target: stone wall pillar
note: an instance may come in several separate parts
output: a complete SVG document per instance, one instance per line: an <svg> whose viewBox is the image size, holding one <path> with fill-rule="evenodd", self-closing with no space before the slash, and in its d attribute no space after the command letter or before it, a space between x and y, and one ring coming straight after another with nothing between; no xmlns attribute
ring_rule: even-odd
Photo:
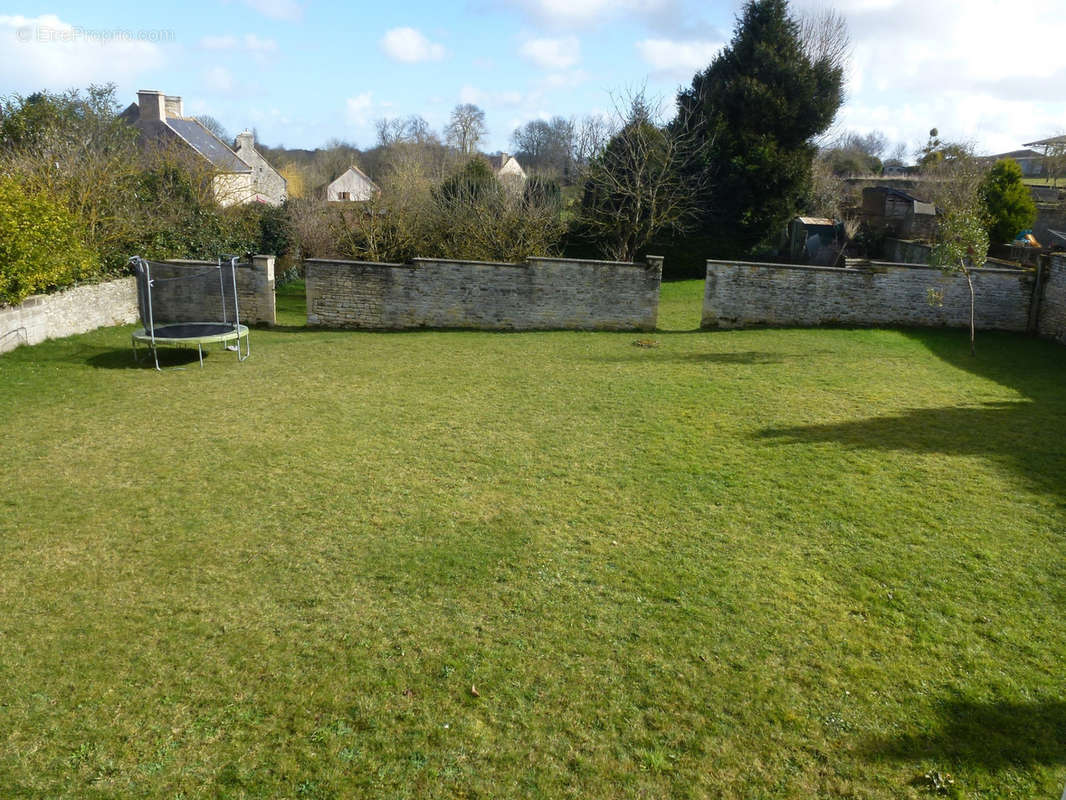
<svg viewBox="0 0 1066 800"><path fill-rule="evenodd" d="M272 326L276 323L275 272L275 263L276 257L272 255L257 254L252 256L253 284L253 290L256 296L256 303L258 312L256 322Z"/></svg>

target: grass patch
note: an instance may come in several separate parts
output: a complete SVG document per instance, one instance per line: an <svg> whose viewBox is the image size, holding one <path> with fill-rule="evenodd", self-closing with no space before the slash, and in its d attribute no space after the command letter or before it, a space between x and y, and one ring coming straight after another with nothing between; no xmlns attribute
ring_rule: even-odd
<svg viewBox="0 0 1066 800"><path fill-rule="evenodd" d="M664 284L659 331L652 334L425 332L383 334L300 329L299 289L279 297L280 330L254 330L249 361L212 349L204 367L158 373L129 367L128 329L108 329L0 356L0 731L0 782L6 797L924 797L943 790L964 797L1057 797L1066 778L1063 606L1066 601L1066 350L1017 336L980 334L974 360L963 332L860 330L697 331L702 282Z"/></svg>

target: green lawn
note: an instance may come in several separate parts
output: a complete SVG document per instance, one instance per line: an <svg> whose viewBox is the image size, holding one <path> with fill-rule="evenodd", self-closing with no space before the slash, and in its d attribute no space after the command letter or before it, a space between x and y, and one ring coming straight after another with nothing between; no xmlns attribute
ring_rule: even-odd
<svg viewBox="0 0 1066 800"><path fill-rule="evenodd" d="M979 334L975 360L963 332L862 330L698 331L701 282L664 285L660 331L654 334L433 332L377 333L301 330L299 303L283 296L280 328L254 331L247 363L220 351L161 374L131 365L127 329L108 329L0 356L0 792L4 798L416 798L932 797L937 778L957 797L1059 797L1066 774L1066 348L1012 335Z"/></svg>

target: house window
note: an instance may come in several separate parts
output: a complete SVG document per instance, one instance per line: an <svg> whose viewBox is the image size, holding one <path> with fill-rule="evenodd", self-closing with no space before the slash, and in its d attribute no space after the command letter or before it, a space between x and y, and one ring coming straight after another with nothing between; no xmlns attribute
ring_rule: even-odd
<svg viewBox="0 0 1066 800"><path fill-rule="evenodd" d="M351 199L350 192L338 192L338 200L347 201Z"/></svg>

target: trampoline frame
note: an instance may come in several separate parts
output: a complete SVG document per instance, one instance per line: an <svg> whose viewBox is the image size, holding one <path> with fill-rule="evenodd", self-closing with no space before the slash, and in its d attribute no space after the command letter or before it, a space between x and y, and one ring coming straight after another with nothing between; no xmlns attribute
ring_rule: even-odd
<svg viewBox="0 0 1066 800"><path fill-rule="evenodd" d="M196 344L198 352L200 367L203 368L203 345L216 342L221 343L224 349L236 350L238 362L246 360L250 354L249 328L240 324L236 280L237 256L219 256L218 263L194 275L152 279L150 261L138 256L129 259L137 277L139 310L144 327L133 332L131 340L135 363L142 362L137 347L138 342L146 344L152 353L155 369L161 371L157 349L159 345L185 347ZM152 303L152 289L157 281L182 280L209 274L212 269L218 272L222 313L222 322L200 322L167 323L156 328ZM157 330L165 335L167 328L172 326L196 326L229 327L229 329L196 336L175 336L157 335ZM234 321L229 323L225 295L225 285L222 272L223 257L229 263L232 281ZM235 341L236 346L226 344ZM243 352L241 346L242 338L244 342Z"/></svg>

